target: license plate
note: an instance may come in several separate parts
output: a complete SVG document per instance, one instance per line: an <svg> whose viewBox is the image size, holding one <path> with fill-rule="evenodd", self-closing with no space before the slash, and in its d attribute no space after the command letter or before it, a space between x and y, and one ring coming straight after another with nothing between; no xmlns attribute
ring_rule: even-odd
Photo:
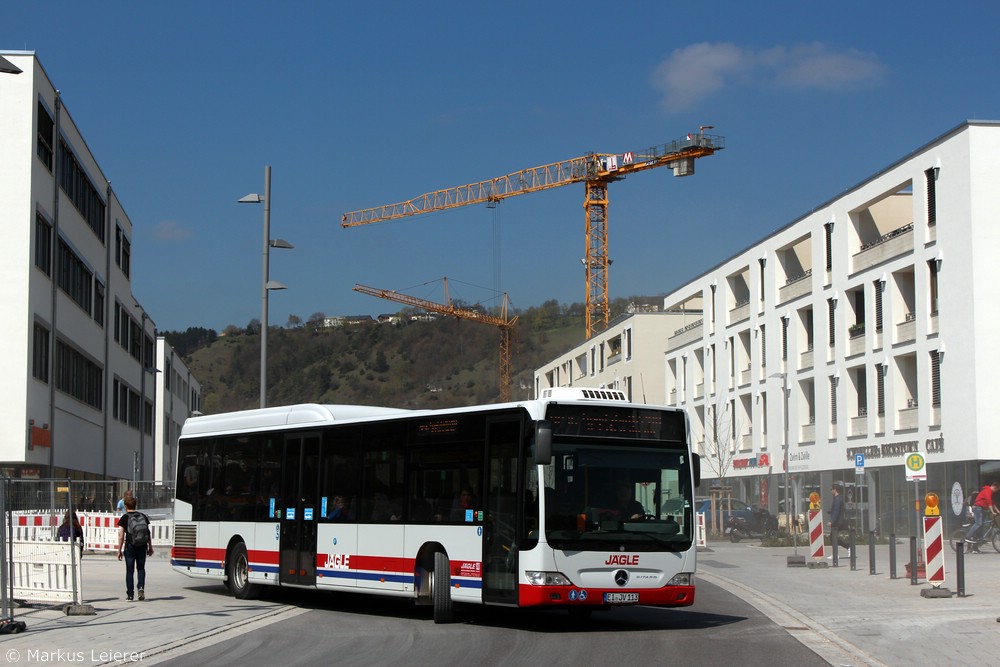
<svg viewBox="0 0 1000 667"><path fill-rule="evenodd" d="M613 604L634 603L638 603L639 599L639 593L604 593L604 602Z"/></svg>

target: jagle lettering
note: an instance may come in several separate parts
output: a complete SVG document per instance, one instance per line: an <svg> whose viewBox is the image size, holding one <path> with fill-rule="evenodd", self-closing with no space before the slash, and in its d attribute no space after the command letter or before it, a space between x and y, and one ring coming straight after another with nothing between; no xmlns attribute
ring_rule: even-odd
<svg viewBox="0 0 1000 667"><path fill-rule="evenodd" d="M621 565L637 566L639 563L639 555L634 555L614 554L609 556L604 565L616 565L623 566Z"/></svg>

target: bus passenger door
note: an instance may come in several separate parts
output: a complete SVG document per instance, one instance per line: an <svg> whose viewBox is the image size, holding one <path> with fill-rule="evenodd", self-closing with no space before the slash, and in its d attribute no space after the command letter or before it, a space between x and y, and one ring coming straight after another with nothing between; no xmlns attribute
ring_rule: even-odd
<svg viewBox="0 0 1000 667"><path fill-rule="evenodd" d="M517 491L522 478L518 473L521 436L521 419L490 420L487 426L487 468L485 492L486 521L484 526L483 553L483 602L517 605L518 537L522 532L520 504Z"/></svg>
<svg viewBox="0 0 1000 667"><path fill-rule="evenodd" d="M317 494L317 482L319 466L319 450L320 438L318 434L296 435L286 438L281 490L281 505L279 556L279 581L281 585L314 586L316 582L317 527L320 509Z"/></svg>

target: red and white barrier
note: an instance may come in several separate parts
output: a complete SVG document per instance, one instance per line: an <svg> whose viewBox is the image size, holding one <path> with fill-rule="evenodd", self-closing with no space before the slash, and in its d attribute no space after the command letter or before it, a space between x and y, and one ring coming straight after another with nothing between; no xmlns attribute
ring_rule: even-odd
<svg viewBox="0 0 1000 667"><path fill-rule="evenodd" d="M945 582L945 563L944 552L943 523L940 516L923 516L925 538L924 542L926 581L936 588Z"/></svg>
<svg viewBox="0 0 1000 667"><path fill-rule="evenodd" d="M696 524L696 547L707 547L707 541L705 517L705 513L699 512L695 515L697 519Z"/></svg>
<svg viewBox="0 0 1000 667"><path fill-rule="evenodd" d="M823 513L821 509L816 510L808 510L808 525L810 540L810 554L813 559L822 560L825 556L825 551L823 525Z"/></svg>

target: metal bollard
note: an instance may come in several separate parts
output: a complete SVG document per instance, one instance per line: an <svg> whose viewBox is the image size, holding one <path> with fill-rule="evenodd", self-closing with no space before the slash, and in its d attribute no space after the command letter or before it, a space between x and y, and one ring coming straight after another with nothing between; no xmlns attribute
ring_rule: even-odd
<svg viewBox="0 0 1000 667"><path fill-rule="evenodd" d="M875 547L876 539L875 531L873 530L869 532L869 575L876 575L876 551Z"/></svg>
<svg viewBox="0 0 1000 667"><path fill-rule="evenodd" d="M897 579L897 568L896 545L896 537L894 534L890 534L889 538L890 548L889 552L890 568L890 579Z"/></svg>
<svg viewBox="0 0 1000 667"><path fill-rule="evenodd" d="M910 536L910 581L911 585L918 585L917 564L917 536Z"/></svg>
<svg viewBox="0 0 1000 667"><path fill-rule="evenodd" d="M856 542L854 529L849 532L849 553L850 571L857 571L857 565Z"/></svg>
<svg viewBox="0 0 1000 667"><path fill-rule="evenodd" d="M964 555L964 543L959 540L956 544L956 568L957 590L957 597L966 597L965 586Z"/></svg>

